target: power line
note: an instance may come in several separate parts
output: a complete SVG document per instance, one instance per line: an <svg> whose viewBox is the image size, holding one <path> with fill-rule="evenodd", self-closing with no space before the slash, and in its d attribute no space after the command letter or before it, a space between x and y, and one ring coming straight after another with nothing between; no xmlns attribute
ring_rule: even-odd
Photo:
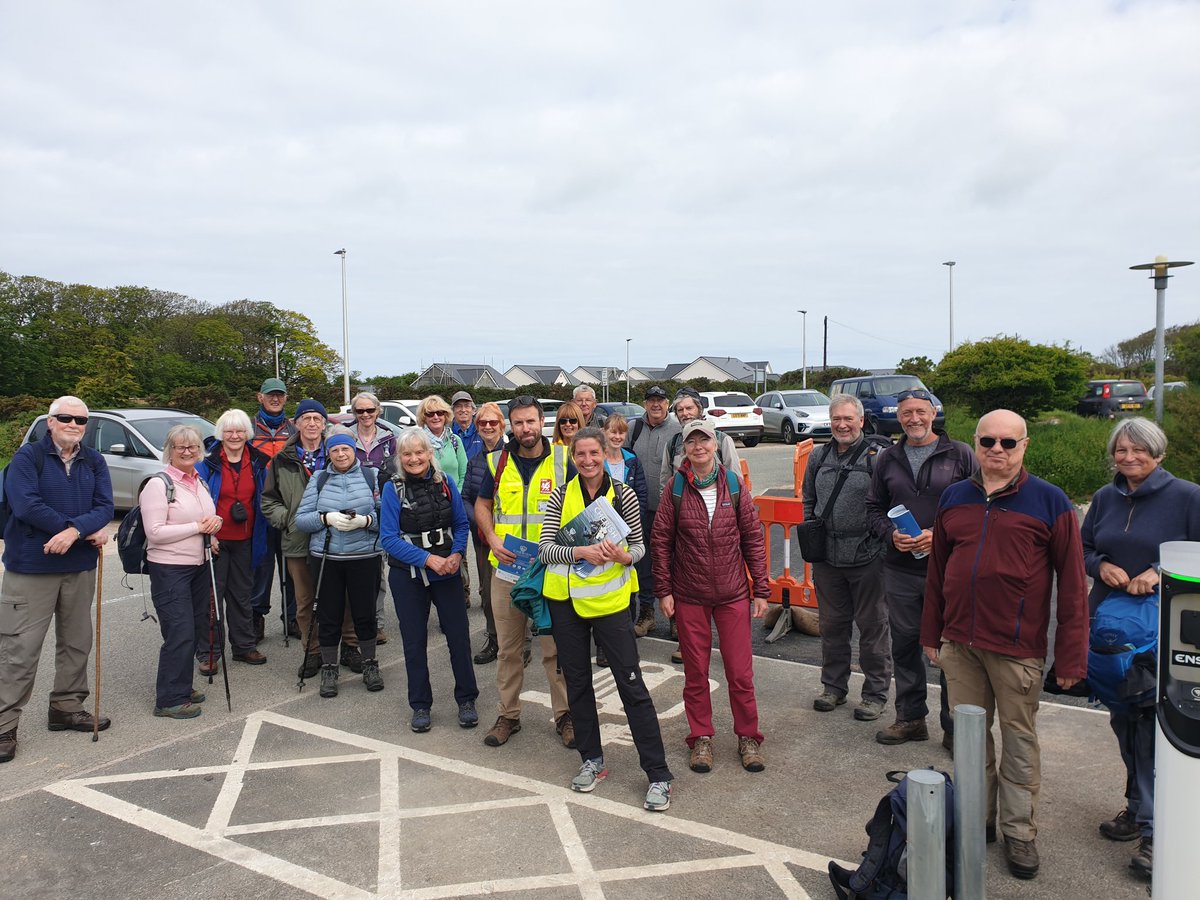
<svg viewBox="0 0 1200 900"><path fill-rule="evenodd" d="M892 340L868 333L852 326L829 317L829 321L857 334L876 340L910 350L922 350L934 352L938 352L938 348L928 345L915 345Z"/></svg>

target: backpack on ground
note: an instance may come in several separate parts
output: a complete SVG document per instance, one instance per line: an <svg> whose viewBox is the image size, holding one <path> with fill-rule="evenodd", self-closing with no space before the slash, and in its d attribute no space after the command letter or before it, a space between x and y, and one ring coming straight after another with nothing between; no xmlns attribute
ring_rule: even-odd
<svg viewBox="0 0 1200 900"><path fill-rule="evenodd" d="M1112 591L1100 604L1093 619L1089 637L1088 668L1088 681L1093 696L1110 708L1119 711L1143 704L1152 699L1155 690L1159 623L1159 596L1157 592L1142 596L1134 596L1122 591Z"/></svg>
<svg viewBox="0 0 1200 900"><path fill-rule="evenodd" d="M677 471L673 477L671 496L677 519L679 513L686 479L682 472ZM736 474L731 469L725 468L727 482L735 512L740 508L740 490L741 484Z"/></svg>
<svg viewBox="0 0 1200 900"><path fill-rule="evenodd" d="M874 814L867 824L868 845L861 864L855 871L846 870L831 860L828 865L829 876L839 900L907 900L907 773L895 771L887 773L888 780L896 784L879 802ZM945 778L945 809L946 885L951 891L954 884L954 790L950 775L942 771Z"/></svg>
<svg viewBox="0 0 1200 900"><path fill-rule="evenodd" d="M142 574L148 571L146 558L147 536L139 505L135 505L123 518L118 528L116 537L117 551L125 574ZM165 472L157 472L153 477L161 479L165 482L166 496L168 504L175 502L175 485L173 479Z"/></svg>

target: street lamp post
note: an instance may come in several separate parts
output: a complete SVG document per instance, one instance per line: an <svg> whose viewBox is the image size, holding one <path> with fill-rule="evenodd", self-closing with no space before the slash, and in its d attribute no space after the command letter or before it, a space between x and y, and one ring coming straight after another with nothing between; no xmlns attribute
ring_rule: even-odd
<svg viewBox="0 0 1200 900"><path fill-rule="evenodd" d="M625 370L626 392L626 403L630 403L630 382L629 378L630 358L630 345L632 338L626 338L626 366Z"/></svg>
<svg viewBox="0 0 1200 900"><path fill-rule="evenodd" d="M807 390L807 367L806 344L806 328L807 310L802 309L798 310L802 316L802 387Z"/></svg>
<svg viewBox="0 0 1200 900"><path fill-rule="evenodd" d="M344 248L334 252L341 257L343 338L343 370L344 404L348 406L350 402L350 371L348 359L348 314L346 268L346 252Z"/></svg>
<svg viewBox="0 0 1200 900"><path fill-rule="evenodd" d="M1159 255L1153 263L1140 264L1131 266L1131 270L1154 270L1153 278L1156 291L1155 371L1155 419L1160 426L1163 418L1164 373L1165 359L1165 294L1168 284L1168 279L1173 276L1166 274L1169 268L1192 265L1192 261L1169 261L1165 255Z"/></svg>
<svg viewBox="0 0 1200 900"><path fill-rule="evenodd" d="M948 268L949 286L949 350L953 351L954 345L954 318L953 295L953 268L957 263L952 260L941 263Z"/></svg>

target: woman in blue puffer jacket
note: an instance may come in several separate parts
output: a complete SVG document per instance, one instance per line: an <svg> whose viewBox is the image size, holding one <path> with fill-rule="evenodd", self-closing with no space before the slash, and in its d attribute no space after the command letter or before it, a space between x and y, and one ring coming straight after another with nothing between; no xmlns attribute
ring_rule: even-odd
<svg viewBox="0 0 1200 900"><path fill-rule="evenodd" d="M309 552L317 588L316 622L322 662L320 696L332 697L338 694L338 649L347 600L349 604L363 662L363 683L369 691L383 690L383 682L376 657L376 625L375 604L380 552L377 478L375 469L363 468L356 458L354 437L347 433L334 433L326 438L327 467L309 480L296 514L296 528L311 534Z"/></svg>

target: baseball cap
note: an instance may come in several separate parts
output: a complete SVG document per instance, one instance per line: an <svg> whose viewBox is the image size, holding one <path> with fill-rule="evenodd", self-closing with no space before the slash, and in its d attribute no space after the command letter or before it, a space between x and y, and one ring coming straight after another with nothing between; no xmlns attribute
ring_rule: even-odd
<svg viewBox="0 0 1200 900"><path fill-rule="evenodd" d="M260 393L266 394L276 392L287 394L287 388L283 381L277 378L268 378L261 384Z"/></svg>
<svg viewBox="0 0 1200 900"><path fill-rule="evenodd" d="M454 393L450 400L451 406L460 401L467 401L472 403L474 402L472 396L466 391L459 391Z"/></svg>
<svg viewBox="0 0 1200 900"><path fill-rule="evenodd" d="M686 441L690 435L700 432L714 439L716 438L716 431L710 420L703 418L692 420L686 423L682 430L682 437Z"/></svg>

